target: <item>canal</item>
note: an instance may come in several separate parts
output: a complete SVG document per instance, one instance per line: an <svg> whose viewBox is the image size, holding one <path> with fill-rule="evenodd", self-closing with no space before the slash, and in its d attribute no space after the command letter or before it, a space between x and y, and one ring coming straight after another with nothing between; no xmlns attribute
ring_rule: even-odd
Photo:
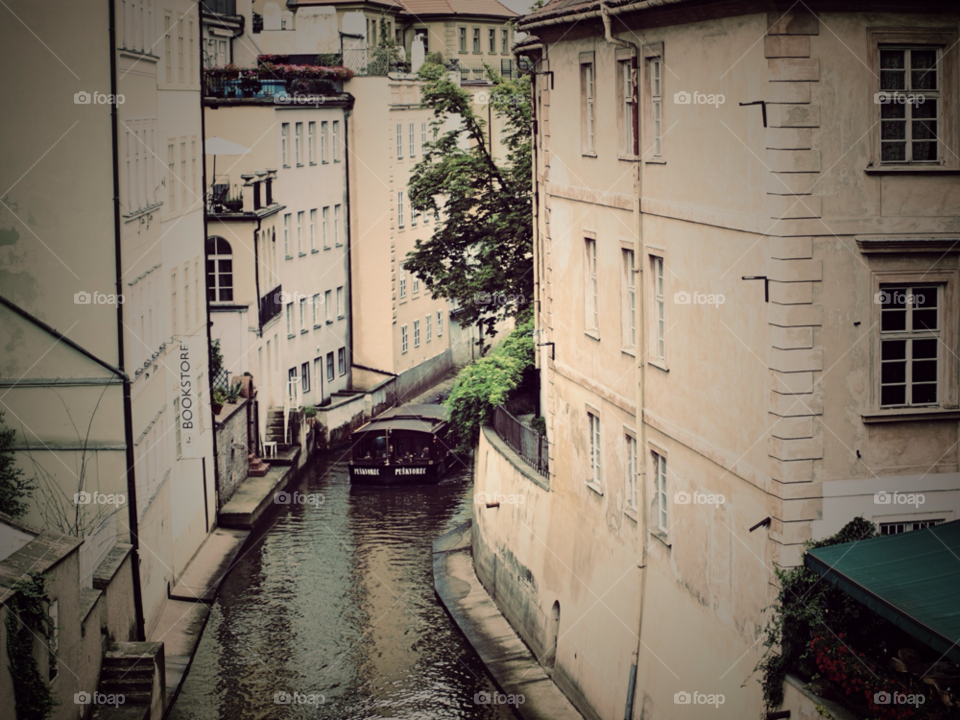
<svg viewBox="0 0 960 720"><path fill-rule="evenodd" d="M302 502L279 506L221 586L191 669L170 715L171 720L326 718L341 720L368 718L472 718L505 720L514 716L506 706L475 704L474 695L496 691L482 664L435 597L433 586L431 541L471 515L472 475L468 468L452 471L441 485L399 489L350 486L346 462L334 457L321 457L306 471L296 489Z"/></svg>

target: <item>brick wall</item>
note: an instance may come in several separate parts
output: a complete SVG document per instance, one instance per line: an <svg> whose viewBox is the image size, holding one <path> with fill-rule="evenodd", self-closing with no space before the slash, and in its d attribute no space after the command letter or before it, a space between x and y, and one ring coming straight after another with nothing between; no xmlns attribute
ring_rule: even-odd
<svg viewBox="0 0 960 720"><path fill-rule="evenodd" d="M248 469L248 411L249 400L243 398L236 406L226 405L216 426L216 448L218 459L218 511L231 498L236 489L246 478Z"/></svg>

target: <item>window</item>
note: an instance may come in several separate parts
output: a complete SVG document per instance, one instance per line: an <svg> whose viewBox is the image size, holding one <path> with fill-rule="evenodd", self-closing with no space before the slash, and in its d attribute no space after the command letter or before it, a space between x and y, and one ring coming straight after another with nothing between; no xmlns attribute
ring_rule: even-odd
<svg viewBox="0 0 960 720"><path fill-rule="evenodd" d="M300 210L297 214L297 226L296 230L297 234L297 251L300 256L304 255L302 247L302 234L305 217L305 212Z"/></svg>
<svg viewBox="0 0 960 720"><path fill-rule="evenodd" d="M175 336L178 334L178 319L179 315L177 295L177 273L174 269L171 274L171 323L172 335Z"/></svg>
<svg viewBox="0 0 960 720"><path fill-rule="evenodd" d="M293 324L293 303L291 302L286 304L286 325L287 333L288 337L292 337L294 333Z"/></svg>
<svg viewBox="0 0 960 720"><path fill-rule="evenodd" d="M880 535L892 535L924 529L941 524L945 521L942 517L936 519L908 521L882 522L879 523L879 529Z"/></svg>
<svg viewBox="0 0 960 720"><path fill-rule="evenodd" d="M186 148L186 141L180 141L179 148L180 170L179 182L181 190L181 206L186 209L188 201L187 165Z"/></svg>
<svg viewBox="0 0 960 720"><path fill-rule="evenodd" d="M415 129L415 124L410 122L409 127L409 153L410 157L414 157L416 154Z"/></svg>
<svg viewBox="0 0 960 720"><path fill-rule="evenodd" d="M323 356L319 356L314 359L313 364L313 375L316 379L320 387L320 398L322 401L322 384L323 378L322 374L323 368Z"/></svg>
<svg viewBox="0 0 960 720"><path fill-rule="evenodd" d="M633 59L617 62L620 104L618 110L618 123L621 133L620 154L626 156L635 156L637 152L635 128L636 122L634 97L633 66Z"/></svg>
<svg viewBox="0 0 960 720"><path fill-rule="evenodd" d="M939 307L940 291L937 285L911 286L881 284L880 300L880 408L930 406L938 404L938 363L941 328Z"/></svg>
<svg viewBox="0 0 960 720"><path fill-rule="evenodd" d="M332 139L333 145L333 162L340 162L340 125L339 121L332 121L332 131L333 135Z"/></svg>
<svg viewBox="0 0 960 720"><path fill-rule="evenodd" d="M420 329L420 321L415 319L414 323L414 347L417 348L420 346L420 336L421 338Z"/></svg>
<svg viewBox="0 0 960 720"><path fill-rule="evenodd" d="M221 237L215 237L207 238L206 246L207 256L207 299L211 302L233 302L233 251L228 242Z"/></svg>
<svg viewBox="0 0 960 720"><path fill-rule="evenodd" d="M295 124L295 159L297 167L302 166L301 146L303 127L302 121Z"/></svg>
<svg viewBox="0 0 960 720"><path fill-rule="evenodd" d="M473 31L473 52L478 55L481 51L480 42L480 28L474 26Z"/></svg>
<svg viewBox="0 0 960 720"><path fill-rule="evenodd" d="M585 307L585 329L589 332L598 332L598 292L597 259L596 238L585 238L585 261L584 297Z"/></svg>
<svg viewBox="0 0 960 720"><path fill-rule="evenodd" d="M328 158L327 154L328 150L328 134L329 130L327 121L322 121L321 124L320 147L321 163L328 163Z"/></svg>
<svg viewBox="0 0 960 720"><path fill-rule="evenodd" d="M396 126L396 155L397 159L403 159L403 143L402 124L398 123Z"/></svg>
<svg viewBox="0 0 960 720"><path fill-rule="evenodd" d="M195 280L194 285L194 308L195 316L194 320L195 324L200 322L201 316L201 309L199 301L200 276L199 269L199 261L194 260L194 276ZM232 277L232 271L231 273L231 279Z"/></svg>
<svg viewBox="0 0 960 720"><path fill-rule="evenodd" d="M437 311L437 333L438 337L443 336L443 316L442 311Z"/></svg>
<svg viewBox="0 0 960 720"><path fill-rule="evenodd" d="M197 144L196 139L191 139L191 172L190 176L191 180L190 185L193 195L197 198L197 182L198 178L197 167Z"/></svg>
<svg viewBox="0 0 960 720"><path fill-rule="evenodd" d="M623 316L622 320L623 340L623 348L636 348L636 275L634 269L634 251L623 249L622 254L622 306Z"/></svg>
<svg viewBox="0 0 960 720"><path fill-rule="evenodd" d="M655 335L656 340L655 357L660 360L664 360L665 356L665 307L664 284L664 261L662 257L652 256L654 284Z"/></svg>
<svg viewBox="0 0 960 720"><path fill-rule="evenodd" d="M190 320L190 301L191 297L190 290L190 285L189 264L186 264L183 269L184 291L183 301L184 307L184 330L186 331L191 327Z"/></svg>
<svg viewBox="0 0 960 720"><path fill-rule="evenodd" d="M875 97L880 111L880 163L936 163L939 157L938 144L940 97L940 48L926 46L901 47L880 46L879 51L879 81L880 93Z"/></svg>
<svg viewBox="0 0 960 720"><path fill-rule="evenodd" d="M284 215L283 243L284 245L284 254L287 259L292 259L290 253L289 240L290 224L292 213L288 213Z"/></svg>
<svg viewBox="0 0 960 720"><path fill-rule="evenodd" d="M289 123L281 123L281 159L283 167L289 167L288 147L289 143Z"/></svg>
<svg viewBox="0 0 960 720"><path fill-rule="evenodd" d="M299 325L301 334L306 333L308 329L307 324L306 308L307 300L306 296L299 299Z"/></svg>
<svg viewBox="0 0 960 720"><path fill-rule="evenodd" d="M506 29L501 29L501 54L509 54L509 31Z"/></svg>
<svg viewBox="0 0 960 720"><path fill-rule="evenodd" d="M427 315L425 319L426 325L425 324L426 336L426 341L427 343L431 342L432 338L432 315Z"/></svg>
<svg viewBox="0 0 960 720"><path fill-rule="evenodd" d="M344 286L339 286L336 290L337 316L339 319L344 317Z"/></svg>
<svg viewBox="0 0 960 720"><path fill-rule="evenodd" d="M399 270L398 286L399 288L399 297L402 299L406 297L406 286L407 282L406 277L406 273L405 269L401 266Z"/></svg>
<svg viewBox="0 0 960 720"><path fill-rule="evenodd" d="M329 206L327 206L322 208L322 230L321 232L323 245L324 249L329 249L328 238L328 232Z"/></svg>
<svg viewBox="0 0 960 720"><path fill-rule="evenodd" d="M324 307L325 319L328 323L332 322L331 312L332 312L331 306L332 306L332 290L327 290L324 294Z"/></svg>
<svg viewBox="0 0 960 720"><path fill-rule="evenodd" d="M166 83L173 83L172 62L173 53L172 50L172 36L171 32L172 18L170 12L165 12L164 17L164 46L165 74L164 78Z"/></svg>
<svg viewBox="0 0 960 720"><path fill-rule="evenodd" d="M600 417L588 411L588 426L589 436L590 460L589 473L587 483L600 488L602 484L601 455Z"/></svg>
<svg viewBox="0 0 960 720"><path fill-rule="evenodd" d="M340 227L341 205L339 204L334 206L334 242L337 247L342 245L340 237Z"/></svg>
<svg viewBox="0 0 960 720"><path fill-rule="evenodd" d="M403 191L399 191L397 197L397 223L399 228L404 228L404 218L403 195Z"/></svg>
<svg viewBox="0 0 960 720"><path fill-rule="evenodd" d="M310 391L310 362L305 362L301 364L301 389L304 394Z"/></svg>
<svg viewBox="0 0 960 720"><path fill-rule="evenodd" d="M166 181L167 185L169 209L172 213L176 206L176 198L174 178L175 178L175 147L172 141L169 141L167 149L167 177Z"/></svg>
<svg viewBox="0 0 960 720"><path fill-rule="evenodd" d="M651 452L653 467L654 489L654 511L656 514L656 521L658 529L662 532L666 532L668 528L667 503L667 492L666 481L667 477L666 458L656 452Z"/></svg>
<svg viewBox="0 0 960 720"><path fill-rule="evenodd" d="M637 468L637 441L635 437L629 433L624 435L626 452L625 473L626 504L629 509L636 511L638 507Z"/></svg>
<svg viewBox="0 0 960 720"><path fill-rule="evenodd" d="M177 22L177 45L178 67L178 83L184 83L185 79L184 52L184 24L181 17Z"/></svg>
<svg viewBox="0 0 960 720"><path fill-rule="evenodd" d="M327 353L326 359L327 371L327 381L333 381L335 377L334 368L334 354L331 350L331 352Z"/></svg>
<svg viewBox="0 0 960 720"><path fill-rule="evenodd" d="M401 328L401 349L403 354L406 354L408 351L408 332L407 325L403 325Z"/></svg>
<svg viewBox="0 0 960 720"><path fill-rule="evenodd" d="M492 28L488 30L489 54L496 54L496 30Z"/></svg>
<svg viewBox="0 0 960 720"><path fill-rule="evenodd" d="M644 154L655 160L662 158L662 98L663 94L662 83L662 58L658 56L647 60L647 65L649 77L649 101L648 126L649 130L645 143L646 147Z"/></svg>
<svg viewBox="0 0 960 720"><path fill-rule="evenodd" d="M427 146L427 123L422 121L421 126L421 152L423 152L423 148Z"/></svg>
<svg viewBox="0 0 960 720"><path fill-rule="evenodd" d="M338 351L337 355L338 357L338 371L341 376L346 374L346 363L345 348L341 347Z"/></svg>
<svg viewBox="0 0 960 720"><path fill-rule="evenodd" d="M308 162L312 165L316 163L315 151L316 129L316 122L308 122Z"/></svg>
<svg viewBox="0 0 960 720"><path fill-rule="evenodd" d="M581 53L581 117L582 139L582 153L587 154L595 154L595 83L593 57L593 53Z"/></svg>
<svg viewBox="0 0 960 720"><path fill-rule="evenodd" d="M459 45L459 52L464 53L467 51L466 42L466 28L461 27L458 29Z"/></svg>
<svg viewBox="0 0 960 720"><path fill-rule="evenodd" d="M410 214L410 218L411 226L416 226L419 215L415 207L411 205Z"/></svg>
<svg viewBox="0 0 960 720"><path fill-rule="evenodd" d="M317 209L310 209L309 226L309 232L310 248L312 252L316 252L316 231Z"/></svg>
<svg viewBox="0 0 960 720"><path fill-rule="evenodd" d="M179 401L179 397L175 397L173 401L175 430L175 441L176 455L177 459L180 459L182 455L181 440L180 406Z"/></svg>
<svg viewBox="0 0 960 720"><path fill-rule="evenodd" d="M312 303L312 324L315 329L319 327L318 316L320 301L320 294L318 293L312 296L311 305Z"/></svg>

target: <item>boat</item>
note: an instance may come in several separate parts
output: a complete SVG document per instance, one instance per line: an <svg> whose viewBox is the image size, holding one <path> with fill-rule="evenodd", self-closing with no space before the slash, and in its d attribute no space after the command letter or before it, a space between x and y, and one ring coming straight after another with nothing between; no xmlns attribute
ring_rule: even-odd
<svg viewBox="0 0 960 720"><path fill-rule="evenodd" d="M447 439L449 426L447 409L441 405L404 405L386 411L352 433L351 440L353 451L349 466L351 482L361 484L423 484L439 482L455 458Z"/></svg>

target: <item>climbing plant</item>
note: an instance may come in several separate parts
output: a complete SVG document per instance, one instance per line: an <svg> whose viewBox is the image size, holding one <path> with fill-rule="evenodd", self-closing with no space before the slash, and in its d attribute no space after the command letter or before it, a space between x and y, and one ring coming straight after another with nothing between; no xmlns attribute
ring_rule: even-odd
<svg viewBox="0 0 960 720"><path fill-rule="evenodd" d="M8 611L5 621L9 670L14 688L16 719L21 720L45 720L59 703L54 698L33 654L34 639L39 638L45 645L49 645L55 630L47 609L50 603L46 588L49 577L40 573L30 572L27 577L17 583L14 595L5 602Z"/></svg>

